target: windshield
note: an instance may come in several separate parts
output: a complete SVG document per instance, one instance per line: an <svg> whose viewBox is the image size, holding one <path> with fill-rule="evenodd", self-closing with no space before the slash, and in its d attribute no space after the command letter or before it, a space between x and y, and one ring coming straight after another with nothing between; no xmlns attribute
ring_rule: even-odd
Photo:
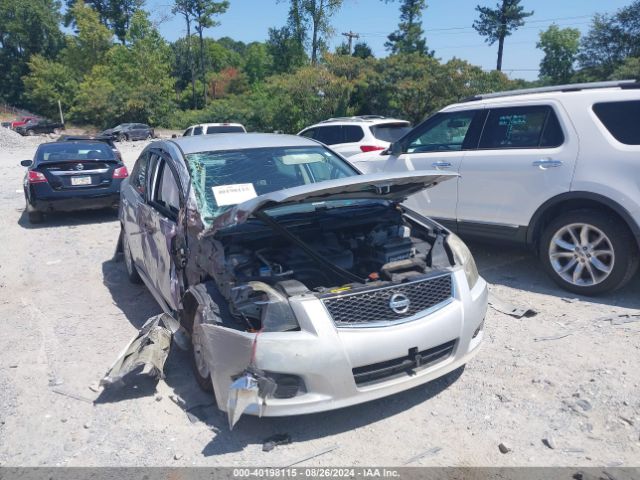
<svg viewBox="0 0 640 480"><path fill-rule="evenodd" d="M116 160L113 150L105 143L54 143L41 145L36 154L35 162L75 161L80 160Z"/></svg>
<svg viewBox="0 0 640 480"><path fill-rule="evenodd" d="M375 137L380 140L392 143L398 140L412 129L409 123L403 122L399 122L397 123L386 124L382 124L376 125L371 127L372 132Z"/></svg>
<svg viewBox="0 0 640 480"><path fill-rule="evenodd" d="M191 175L191 180L202 219L208 224L216 217L232 206L260 195L279 190L335 179L358 175L356 171L343 160L321 146L309 147L283 147L204 152L185 155Z"/></svg>
<svg viewBox="0 0 640 480"><path fill-rule="evenodd" d="M224 133L245 133L244 128L239 126L208 126L206 132L207 134Z"/></svg>

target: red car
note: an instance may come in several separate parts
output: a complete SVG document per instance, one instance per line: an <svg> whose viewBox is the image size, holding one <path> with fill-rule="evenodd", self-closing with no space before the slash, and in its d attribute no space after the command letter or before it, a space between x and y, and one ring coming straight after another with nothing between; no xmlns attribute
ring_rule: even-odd
<svg viewBox="0 0 640 480"><path fill-rule="evenodd" d="M19 126L23 126L24 125L31 120L38 120L39 118L40 117L32 116L23 116L18 119L11 122L11 127L9 128L14 129Z"/></svg>

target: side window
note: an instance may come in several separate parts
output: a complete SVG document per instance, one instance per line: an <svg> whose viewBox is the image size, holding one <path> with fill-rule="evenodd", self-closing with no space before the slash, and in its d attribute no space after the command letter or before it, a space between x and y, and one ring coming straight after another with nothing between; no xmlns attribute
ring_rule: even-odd
<svg viewBox="0 0 640 480"><path fill-rule="evenodd" d="M547 148L552 148L561 146L564 142L565 138L562 128L556 114L553 109L550 109L543 132L540 144L540 147Z"/></svg>
<svg viewBox="0 0 640 480"><path fill-rule="evenodd" d="M183 134L183 136L190 136L192 132L193 129L191 128L187 129Z"/></svg>
<svg viewBox="0 0 640 480"><path fill-rule="evenodd" d="M142 155L137 160L130 177L130 183L139 194L144 197L146 189L147 183L147 172L148 168L149 154L146 153Z"/></svg>
<svg viewBox="0 0 640 480"><path fill-rule="evenodd" d="M634 101L626 101L599 103L593 106L593 111L606 128L617 141L627 145L640 145L640 100Z"/></svg>
<svg viewBox="0 0 640 480"><path fill-rule="evenodd" d="M478 112L474 111L470 111L447 113L441 113L426 122L422 127L418 127L414 133L407 138L407 145L405 149L406 153L443 151L462 151L465 145L465 140L469 134L472 123Z"/></svg>
<svg viewBox="0 0 640 480"><path fill-rule="evenodd" d="M360 126L352 125L342 126L344 138L344 143L353 143L358 142L364 138L364 132Z"/></svg>
<svg viewBox="0 0 640 480"><path fill-rule="evenodd" d="M315 129L309 129L304 131L300 134L300 135L304 137L313 139L316 131Z"/></svg>
<svg viewBox="0 0 640 480"><path fill-rule="evenodd" d="M195 127L193 131L193 135L202 135L203 133L203 129L200 125L199 127Z"/></svg>
<svg viewBox="0 0 640 480"><path fill-rule="evenodd" d="M535 148L542 146L549 146L542 144L554 143L558 146L559 135L562 135L556 116L550 106L532 106L530 107L517 107L492 109L487 118L480 142L479 149L502 149ZM549 128L545 133L546 137L542 135L549 118Z"/></svg>
<svg viewBox="0 0 640 480"><path fill-rule="evenodd" d="M343 143L342 136L342 127L338 126L328 126L326 127L318 127L316 130L315 139L327 145L332 145L336 144Z"/></svg>
<svg viewBox="0 0 640 480"><path fill-rule="evenodd" d="M152 202L158 206L167 213L173 214L174 217L178 212L180 207L180 197L178 185L173 173L164 159L158 159L157 168L155 171L154 180L155 187L152 198Z"/></svg>

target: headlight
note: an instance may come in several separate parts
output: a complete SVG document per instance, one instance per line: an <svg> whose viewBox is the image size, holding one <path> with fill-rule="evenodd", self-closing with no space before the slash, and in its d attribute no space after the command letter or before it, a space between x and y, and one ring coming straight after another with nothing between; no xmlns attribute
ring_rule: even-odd
<svg viewBox="0 0 640 480"><path fill-rule="evenodd" d="M455 234L452 233L447 236L447 242L454 256L456 263L462 266L470 289L474 287L479 278L479 275L476 264L470 251L464 242Z"/></svg>

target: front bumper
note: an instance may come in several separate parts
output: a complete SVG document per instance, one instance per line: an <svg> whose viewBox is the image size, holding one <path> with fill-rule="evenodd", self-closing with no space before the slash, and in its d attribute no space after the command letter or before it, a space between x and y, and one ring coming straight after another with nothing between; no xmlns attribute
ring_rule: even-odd
<svg viewBox="0 0 640 480"><path fill-rule="evenodd" d="M302 329L294 332L263 332L255 339L255 334L205 325L201 326L211 343L212 379L218 406L226 410L231 379L239 376L248 365L254 342L255 346L254 367L262 371L299 377L303 380L305 389L292 398L275 398L268 396L262 405L256 402L246 408L245 413L266 416L283 416L313 413L345 407L384 397L416 387L447 374L468 362L478 351L483 338L482 323L486 314L488 292L486 282L481 278L471 291L467 286L466 279L461 269L453 271L454 291L453 300L427 315L410 322L381 327L337 328L320 300L311 295L293 297L290 302ZM409 351L426 351L438 347L455 341L452 351L436 362L425 367L358 385L352 369L382 363L407 356Z"/></svg>

